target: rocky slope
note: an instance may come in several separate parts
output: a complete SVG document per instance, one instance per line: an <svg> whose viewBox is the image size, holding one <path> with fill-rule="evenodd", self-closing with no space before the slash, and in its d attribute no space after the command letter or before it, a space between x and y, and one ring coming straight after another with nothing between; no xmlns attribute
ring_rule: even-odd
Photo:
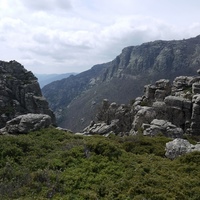
<svg viewBox="0 0 200 200"><path fill-rule="evenodd" d="M133 46L123 49L121 54L112 61L104 64L95 66L87 71L60 81L55 82L44 87L42 91L56 115L60 126L68 128L74 131L79 131L85 127L93 119L99 104L102 100L106 98L119 104L122 103L126 103L138 96L142 95L143 87L144 85L152 83L157 80L163 78L173 80L176 76L185 75L189 76L195 74L200 65L200 36L184 40L162 41L158 41L145 43L139 46Z"/></svg>
<svg viewBox="0 0 200 200"><path fill-rule="evenodd" d="M0 129L6 125L6 122L20 115L29 113L42 114L46 114L50 116L54 125L56 122L55 117L53 113L49 108L48 103L42 95L41 90L37 81L37 79L31 72L26 70L22 65L15 61L5 62L0 60Z"/></svg>

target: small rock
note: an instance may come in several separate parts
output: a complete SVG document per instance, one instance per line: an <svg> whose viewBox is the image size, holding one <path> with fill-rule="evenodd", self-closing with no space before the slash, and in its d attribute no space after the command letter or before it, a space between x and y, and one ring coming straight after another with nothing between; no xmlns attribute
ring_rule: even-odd
<svg viewBox="0 0 200 200"><path fill-rule="evenodd" d="M165 147L166 152L165 155L166 157L171 159L175 159L175 158L187 153L195 151L200 151L200 144L198 144L194 145L190 144L190 142L184 139L178 138L170 142L166 143L166 149Z"/></svg>

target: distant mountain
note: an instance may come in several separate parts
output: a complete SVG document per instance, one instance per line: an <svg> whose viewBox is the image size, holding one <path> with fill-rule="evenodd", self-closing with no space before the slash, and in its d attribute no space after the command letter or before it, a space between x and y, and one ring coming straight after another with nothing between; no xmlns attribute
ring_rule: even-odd
<svg viewBox="0 0 200 200"><path fill-rule="evenodd" d="M197 37L183 40L163 41L157 41L145 43L141 45L127 47L122 50L122 53L110 62L94 66L89 70L62 80L54 82L46 86L42 90L44 95L47 99L50 106L56 114L58 125L76 131L80 131L89 124L90 120L94 119L95 113L103 99L108 99L112 102L121 103L128 103L130 100L142 95L144 85L154 83L156 80L164 78L171 80L178 76L191 75L196 75L196 71L200 68L200 36Z"/></svg>
<svg viewBox="0 0 200 200"><path fill-rule="evenodd" d="M35 74L35 75L38 79L38 81L40 85L41 88L50 83L54 81L61 80L61 79L69 77L70 75L74 75L77 73L66 73L64 74Z"/></svg>

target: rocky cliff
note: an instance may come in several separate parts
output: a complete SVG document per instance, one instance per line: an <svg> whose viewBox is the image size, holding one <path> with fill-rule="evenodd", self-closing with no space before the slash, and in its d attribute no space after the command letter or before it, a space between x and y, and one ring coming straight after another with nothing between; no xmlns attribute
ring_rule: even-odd
<svg viewBox="0 0 200 200"><path fill-rule="evenodd" d="M55 82L44 87L42 91L44 95L48 100L57 117L59 125L73 130L74 131L79 131L85 127L94 117L97 108L102 100L106 98L119 104L123 103L127 103L138 96L143 94L143 85L150 84L159 79L168 79L171 81L176 77L182 75L182 76L187 75L187 76L194 75L199 67L200 59L200 36L184 40L162 41L157 41L145 43L141 45L128 47L122 50L122 53L111 62L95 66L87 71L60 81Z"/></svg>
<svg viewBox="0 0 200 200"><path fill-rule="evenodd" d="M5 62L0 60L0 129L6 125L6 122L20 115L30 113L46 114L50 116L54 125L56 122L55 117L53 113L49 108L48 103L42 95L37 79L31 72L26 70L21 64L15 61Z"/></svg>

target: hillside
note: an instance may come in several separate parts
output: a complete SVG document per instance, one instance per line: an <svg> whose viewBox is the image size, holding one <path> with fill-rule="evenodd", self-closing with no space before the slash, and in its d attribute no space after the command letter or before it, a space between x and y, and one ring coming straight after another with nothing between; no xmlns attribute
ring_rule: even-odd
<svg viewBox="0 0 200 200"><path fill-rule="evenodd" d="M157 200L179 199L184 200L199 200L200 194L199 174L200 170L200 127L199 123L200 115L200 70L198 65L191 65L191 69L186 76L179 76L173 79L157 79L153 75L150 84L144 86L144 92L140 90L141 96L126 104L111 103L105 98L96 112L97 120L91 122L89 126L85 128L83 133L74 134L64 129L52 127L54 116L41 92L36 77L15 61L5 62L1 61L0 73L1 83L1 120L2 126L6 124L4 128L0 130L0 199L7 200L13 199L24 200L39 199L43 200L48 199L108 200L112 199L125 200L142 200L146 199ZM114 61L107 64L98 65L81 74L50 84L55 93L54 100L61 98L61 90L66 99L62 99L64 104L68 100L68 110L76 106L76 117L79 111L89 117L90 111L86 107L94 108L93 113L98 101L90 103L90 94L102 96L101 90L105 95L115 89L119 92L119 80L127 80L128 74L124 68L122 76L117 69L111 76L110 69ZM174 76L178 71L170 72L166 70L166 78L171 72ZM123 82L120 89L126 88L128 82ZM74 104L79 99L87 104ZM57 94L55 88L61 83L59 92ZM185 74L190 66L189 64L184 71ZM145 77L145 73L141 72L141 76ZM67 84L68 93L65 92ZM71 121L79 122L72 118ZM102 71L106 72L103 77ZM70 89L74 85L74 90ZM196 68L197 72L192 71ZM118 98L118 95L112 97ZM155 78L156 82L152 83ZM47 113L45 115L39 113Z"/></svg>
<svg viewBox="0 0 200 200"><path fill-rule="evenodd" d="M148 199L155 200L159 199L166 200L172 199L183 200L199 200L200 194L199 172L200 170L200 152L195 152L185 155L174 160L170 160L164 157L164 150L165 144L169 139L162 137L144 137L140 135L120 138L114 136L110 137L94 136L90 137L74 135L53 129L43 129L43 130L15 137L7 136L0 137L0 148L1 154L0 161L0 199L8 200L13 199L24 200L41 199L63 199L96 200L94 199L105 200L115 199L122 200L137 200Z"/></svg>
<svg viewBox="0 0 200 200"><path fill-rule="evenodd" d="M200 36L197 37L183 40L163 41L157 41L145 43L141 45L128 47L122 50L122 53L113 60L113 61L92 67L91 69L87 71L60 81L55 82L44 87L42 91L56 115L58 121L58 125L75 131L79 131L86 127L94 117L100 102L105 98L118 103L127 103L138 96L141 96L143 92L143 86L151 83L162 78L172 80L176 77L182 75L186 75L188 76L196 74L197 69L199 69L200 57Z"/></svg>

